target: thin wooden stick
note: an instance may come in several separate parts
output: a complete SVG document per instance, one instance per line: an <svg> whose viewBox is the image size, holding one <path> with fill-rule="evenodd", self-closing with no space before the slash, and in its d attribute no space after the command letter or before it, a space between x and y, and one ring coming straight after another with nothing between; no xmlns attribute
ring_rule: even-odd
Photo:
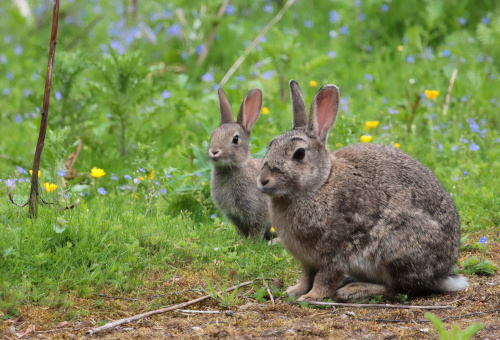
<svg viewBox="0 0 500 340"><path fill-rule="evenodd" d="M199 56L196 62L197 66L201 64L204 60L208 54L208 52L213 42L215 35L216 30L220 22L220 19L224 14L228 5L230 0L225 0L223 4L220 7L218 11L217 16L214 22L213 22L211 30L203 47L202 51Z"/></svg>
<svg viewBox="0 0 500 340"><path fill-rule="evenodd" d="M243 53L236 61L231 67L221 80L218 85L221 87L225 85L229 79L242 63L246 57L255 47L263 36L280 20L285 12L294 4L296 0L288 0L287 2L276 15L264 28L257 36L248 46Z"/></svg>
<svg viewBox="0 0 500 340"><path fill-rule="evenodd" d="M31 188L29 202L29 214L31 218L36 217L39 194L38 189L38 174L40 163L46 132L48 122L49 104L52 75L57 37L59 10L59 0L54 0L53 15L52 27L50 43L49 54L45 87L43 103L43 107L41 115L41 121L40 130L35 153L32 172L31 183Z"/></svg>
<svg viewBox="0 0 500 340"><path fill-rule="evenodd" d="M178 309L180 310L176 310L176 312L183 313L203 314L218 314L221 312L219 311L211 311L193 310L182 310Z"/></svg>
<svg viewBox="0 0 500 340"><path fill-rule="evenodd" d="M307 303L311 305L326 306L346 307L363 308L380 308L403 309L423 309L427 310L442 309L451 309L451 306L421 306L403 305L381 304L362 304L342 303L328 302L308 301Z"/></svg>
<svg viewBox="0 0 500 340"><path fill-rule="evenodd" d="M439 320L443 321L446 321L452 319L458 319L465 318L471 316L496 312L500 312L500 309L495 309L491 310L477 312L469 313L461 315L446 317ZM431 321L429 320L419 320L399 319L375 319L374 321L376 322L397 323L427 323ZM358 319L356 320L365 321L373 321L374 320L369 319Z"/></svg>
<svg viewBox="0 0 500 340"><path fill-rule="evenodd" d="M455 68L452 73L450 80L449 85L446 96L445 101L443 108L442 114L445 115L447 114L451 93L453 86L459 69Z"/></svg>
<svg viewBox="0 0 500 340"><path fill-rule="evenodd" d="M95 328L88 330L85 334L91 336L100 332L114 328L118 326L154 315L163 313L179 309L208 299L212 297L211 295L207 295L202 297L186 302L169 307L156 310L137 315L112 322L100 327ZM248 281L229 288L225 291L228 292L253 283L254 281L255 280Z"/></svg>
<svg viewBox="0 0 500 340"><path fill-rule="evenodd" d="M273 295L270 290L268 285L265 280L266 279L262 279L265 289L266 287L267 292L270 297L272 304L274 305L275 303Z"/></svg>

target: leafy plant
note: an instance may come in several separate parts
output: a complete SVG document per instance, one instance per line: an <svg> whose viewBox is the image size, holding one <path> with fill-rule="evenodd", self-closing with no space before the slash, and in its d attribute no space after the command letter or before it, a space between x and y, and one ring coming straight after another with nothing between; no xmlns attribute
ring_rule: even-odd
<svg viewBox="0 0 500 340"><path fill-rule="evenodd" d="M442 322L438 317L431 313L428 312L423 315L431 321L438 333L441 340L465 340L469 339L482 329L485 326L482 324L474 324L468 327L464 330L460 330L457 325L453 325L452 331L449 331L444 328Z"/></svg>
<svg viewBox="0 0 500 340"><path fill-rule="evenodd" d="M491 262L492 261L486 260L484 257L480 258L473 256L464 261L463 265L464 269L464 273L470 275L474 274L479 275L494 275L496 270L500 269Z"/></svg>
<svg viewBox="0 0 500 340"><path fill-rule="evenodd" d="M239 298L238 300L237 295L238 289L236 288L230 293L227 292L227 289L225 281L222 285L216 282L216 286L220 290L217 292L212 284L205 275L205 280L207 284L209 291L207 292L217 304L221 306L226 308L240 303Z"/></svg>

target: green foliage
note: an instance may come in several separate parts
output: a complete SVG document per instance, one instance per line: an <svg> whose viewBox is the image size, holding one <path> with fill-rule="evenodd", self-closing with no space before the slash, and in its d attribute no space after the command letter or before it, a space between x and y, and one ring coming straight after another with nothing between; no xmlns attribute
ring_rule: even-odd
<svg viewBox="0 0 500 340"><path fill-rule="evenodd" d="M475 274L478 275L494 275L496 270L500 269L491 262L492 261L487 260L483 257L479 259L478 257L472 256L467 259L463 262L464 272L469 275Z"/></svg>
<svg viewBox="0 0 500 340"><path fill-rule="evenodd" d="M424 316L431 321L437 331L439 335L440 340L466 340L471 338L485 326L481 324L474 324L468 327L464 330L460 330L457 325L453 325L452 331L446 330L443 325L441 319L428 311Z"/></svg>
<svg viewBox="0 0 500 340"><path fill-rule="evenodd" d="M205 280L207 284L209 291L207 292L217 304L222 307L227 308L234 305L239 304L240 302L237 297L238 288L231 291L233 292L228 293L225 281L222 285L216 282L216 285L219 291L217 291L209 280L205 276Z"/></svg>

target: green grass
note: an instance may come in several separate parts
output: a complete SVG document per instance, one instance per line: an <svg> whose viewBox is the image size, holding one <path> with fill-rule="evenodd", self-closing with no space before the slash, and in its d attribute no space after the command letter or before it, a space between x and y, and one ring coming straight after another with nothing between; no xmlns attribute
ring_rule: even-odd
<svg viewBox="0 0 500 340"><path fill-rule="evenodd" d="M114 9L123 7L123 1L100 1L101 13L91 2L62 4L50 105L49 128L42 163L42 183L49 182L60 186L53 194L43 193L47 201L56 200L56 206L40 208L37 220L29 220L27 210L7 202L8 178L24 178L15 166L30 170L40 122L39 111L42 101L51 13L45 2L34 4L35 20L30 25L10 3L0 10L0 30L10 34L0 40L0 197L0 270L0 309L13 316L20 304L35 304L72 309L75 297L89 297L93 292L106 291L136 294L149 285L152 277L165 281L181 272L190 272L203 284L203 274L212 282L241 281L258 277L278 277L290 285L297 277L300 267L281 245L269 246L264 242L240 241L233 226L226 222L209 197L210 168L205 155L210 132L219 124L217 94L213 87L279 8L273 1L273 13L262 11L267 1L231 2L237 13L221 18L217 36L206 60L197 67L195 47L204 42L221 1L209 1L205 12L199 10L202 2L177 0L167 7L160 1L140 2L138 22ZM358 142L366 132L373 136L372 143L400 144L400 148L432 169L454 198L461 217L464 234L485 235L497 242L500 219L500 139L500 96L499 52L500 10L494 0L478 4L472 0L444 7L416 1L390 1L388 13L380 11L384 1L363 1L359 7L348 1L298 2L266 36L224 87L235 112L250 88L261 87L269 114L261 116L252 133L252 152L262 156L271 137L291 129L291 111L286 83L292 78L299 82L308 105L321 84L334 83L340 87L342 99L339 117L329 137L330 150ZM75 165L78 176L65 183L57 174L80 138L84 144ZM179 21L174 9L183 8L187 24L181 29L194 31L192 35L170 36L166 31ZM436 100L423 99L411 119L411 106L426 88L441 91ZM451 73L455 67L459 68L446 117L442 113ZM27 201L29 183L18 183L13 195L17 203ZM93 166L104 169L108 175L96 180L88 176ZM122 56L103 53L105 47L109 52L117 42L125 46ZM158 28L154 44L143 27ZM378 126L367 131L365 121L379 121ZM82 201L75 209L61 210L78 199ZM330 22L332 9L340 15L339 22ZM122 176L145 177L139 184ZM140 37L127 33L133 27L139 27ZM84 28L98 17L97 23L86 34ZM208 71L215 81L201 80ZM108 192L103 195L96 192L101 186ZM284 79L284 93L282 97L280 76ZM467 24L459 25L459 17L466 18ZM120 19L124 25L113 29ZM341 34L346 25L350 34ZM303 24L310 19L312 28ZM319 84L311 88L311 79Z"/></svg>

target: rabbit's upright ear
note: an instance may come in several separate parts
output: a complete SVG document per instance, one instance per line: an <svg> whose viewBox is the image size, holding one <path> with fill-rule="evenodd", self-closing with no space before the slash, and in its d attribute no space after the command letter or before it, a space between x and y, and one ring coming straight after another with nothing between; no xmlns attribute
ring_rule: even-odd
<svg viewBox="0 0 500 340"><path fill-rule="evenodd" d="M317 135L322 143L326 144L328 133L332 126L333 126L337 116L340 97L338 87L334 85L325 85L317 93L312 103L308 129Z"/></svg>
<svg viewBox="0 0 500 340"><path fill-rule="evenodd" d="M230 105L224 92L221 87L218 89L219 103L221 118L221 124L229 123L233 123L234 121L233 114Z"/></svg>
<svg viewBox="0 0 500 340"><path fill-rule="evenodd" d="M243 101L238 114L237 119L237 123L243 127L246 132L250 133L254 125L259 117L262 106L262 92L259 88L251 89Z"/></svg>
<svg viewBox="0 0 500 340"><path fill-rule="evenodd" d="M293 128L307 127L307 112L304 99L300 90L298 83L292 79L289 83L290 88L292 105L293 113Z"/></svg>

